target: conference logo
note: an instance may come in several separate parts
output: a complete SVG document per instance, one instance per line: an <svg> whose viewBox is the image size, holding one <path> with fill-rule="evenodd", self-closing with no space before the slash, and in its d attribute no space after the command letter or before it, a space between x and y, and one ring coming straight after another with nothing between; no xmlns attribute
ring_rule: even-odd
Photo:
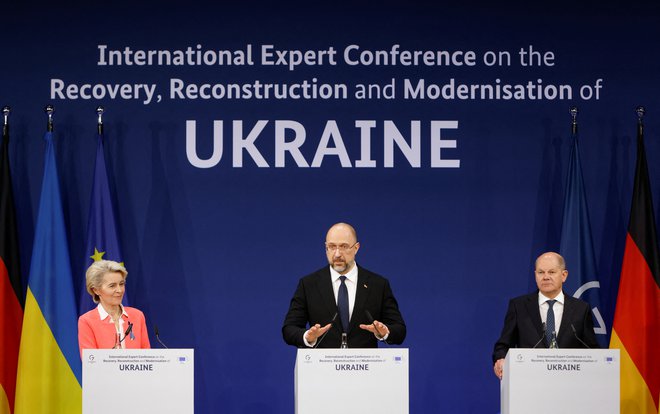
<svg viewBox="0 0 660 414"><path fill-rule="evenodd" d="M595 334L599 335L603 335L607 334L606 324L597 306L592 308L593 318L595 323L594 330ZM598 280L594 280L586 283L579 287L575 292L573 296L576 298L580 299L583 294L590 289L600 289L600 284Z"/></svg>
<svg viewBox="0 0 660 414"><path fill-rule="evenodd" d="M88 359L88 363L90 364L94 364L96 361L95 362L95 358L94 354L89 354Z"/></svg>

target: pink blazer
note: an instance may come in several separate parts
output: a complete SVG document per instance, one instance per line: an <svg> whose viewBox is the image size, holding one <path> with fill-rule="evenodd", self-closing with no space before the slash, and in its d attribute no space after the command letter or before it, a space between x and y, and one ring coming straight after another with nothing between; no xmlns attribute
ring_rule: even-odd
<svg viewBox="0 0 660 414"><path fill-rule="evenodd" d="M82 359L82 349L108 349L113 348L116 342L116 329L109 316L104 320L100 319L99 310L96 308L79 317L78 326L78 332L79 348ZM144 315L140 310L130 307L124 307L124 310L128 316L122 315L124 322L124 329L128 328L128 322L133 323L133 331L134 339L129 336L123 341L127 349L143 349L150 348L150 344Z"/></svg>

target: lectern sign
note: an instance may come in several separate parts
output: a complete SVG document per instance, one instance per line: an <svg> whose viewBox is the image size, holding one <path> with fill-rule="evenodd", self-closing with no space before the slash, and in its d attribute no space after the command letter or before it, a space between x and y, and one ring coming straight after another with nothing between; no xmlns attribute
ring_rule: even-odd
<svg viewBox="0 0 660 414"><path fill-rule="evenodd" d="M514 362L520 364L522 363L527 364L534 369L538 369L548 371L558 371L562 372L569 371L581 372L592 371L597 371L603 368L603 364L608 365L612 365L618 360L618 356L613 355L602 356L598 358L591 354L584 354L579 352L574 354L568 353L538 353L530 355L524 355L519 352L514 352L515 358Z"/></svg>
<svg viewBox="0 0 660 414"><path fill-rule="evenodd" d="M298 349L295 380L296 384L296 414L354 413L405 414L409 413L408 394L408 349L398 348L388 349Z"/></svg>
<svg viewBox="0 0 660 414"><path fill-rule="evenodd" d="M308 364L317 364L323 367L323 369L328 369L338 371L370 371L386 369L384 366L391 363L396 364L403 364L403 352L399 352L399 355L394 355L390 356L390 360L379 352L375 353L364 352L356 354L345 352L337 352L327 351L320 355L313 355L310 353L306 353L303 363Z"/></svg>
<svg viewBox="0 0 660 414"><path fill-rule="evenodd" d="M572 414L596 413L603 414L619 414L619 375L620 351L615 349L513 349L509 350L505 362L503 379L501 385L501 410L503 414L553 413Z"/></svg>
<svg viewBox="0 0 660 414"><path fill-rule="evenodd" d="M83 351L83 414L124 413L144 413L151 412L180 414L193 413L194 407L193 397L194 393L194 351L190 349L92 349ZM130 395L130 398L118 397Z"/></svg>

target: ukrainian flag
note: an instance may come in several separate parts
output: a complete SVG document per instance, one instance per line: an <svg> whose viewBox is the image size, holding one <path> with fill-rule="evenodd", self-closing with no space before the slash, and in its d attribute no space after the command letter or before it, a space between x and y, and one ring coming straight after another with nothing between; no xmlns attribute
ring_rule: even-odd
<svg viewBox="0 0 660 414"><path fill-rule="evenodd" d="M35 231L35 236L26 298L18 365L15 414L61 413L65 414L80 413L82 409L81 366L77 343L77 315L64 219L62 210L52 132L47 132L44 138L46 142L46 151L41 195Z"/></svg>

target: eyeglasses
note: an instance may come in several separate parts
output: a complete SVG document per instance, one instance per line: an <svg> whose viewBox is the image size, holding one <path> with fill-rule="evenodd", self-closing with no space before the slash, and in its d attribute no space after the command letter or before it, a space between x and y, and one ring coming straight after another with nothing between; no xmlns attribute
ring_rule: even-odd
<svg viewBox="0 0 660 414"><path fill-rule="evenodd" d="M333 252L337 250L341 253L343 253L350 249L354 248L358 243L359 242L355 242L353 245L345 244L347 243L336 245L338 244L330 243L326 243L325 245L326 251Z"/></svg>

